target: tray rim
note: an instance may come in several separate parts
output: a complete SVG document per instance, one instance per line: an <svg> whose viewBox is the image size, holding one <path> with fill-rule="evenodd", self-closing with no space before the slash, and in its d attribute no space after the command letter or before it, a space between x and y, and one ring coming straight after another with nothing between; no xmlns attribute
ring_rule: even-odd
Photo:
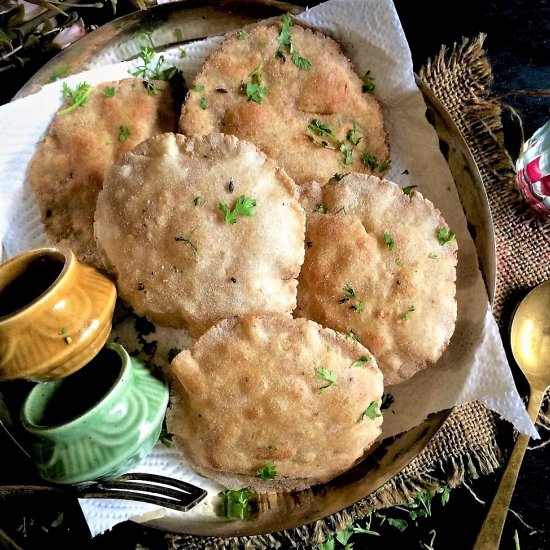
<svg viewBox="0 0 550 550"><path fill-rule="evenodd" d="M151 7L146 10L128 14L108 22L59 53L32 76L13 98L14 100L31 94L37 91L44 85L52 81L52 76L64 68L63 77L78 73L85 69L88 60L100 50L116 40L121 34L134 26L148 21L161 20L179 8L188 14L195 10L200 14L201 10L213 10L216 14L261 7L278 11L274 15L286 12L297 14L305 11L303 7L274 0L223 0L215 4L207 0L183 0ZM235 536L260 534L292 528L326 517L354 504L400 473L415 457L419 455L440 430L453 409L449 409L433 414L419 426L392 438L392 444L404 437L412 438L414 442L409 454L404 454L407 460L397 468L374 488L357 500L343 506L339 505L328 511L319 512L305 521L300 520L292 521L286 518L267 527L255 528L253 522L223 522L201 523L199 527L195 523L187 524L184 530L165 529L161 520L150 520L144 524L172 532L214 536ZM484 251L488 256L485 263L481 262L481 270L484 277L489 297L489 303L493 303L496 280L496 255L492 217L482 178L474 158L464 138L449 112L437 98L427 84L415 75L417 83L429 107L433 108L447 126L451 128L459 142L459 148L467 163L472 175L487 218L485 220L490 228L487 245ZM160 51L165 47L177 46L178 41L154 46ZM267 500L262 504L268 508L272 508L274 503ZM182 45L199 37L181 41ZM204 525L211 528L203 530ZM242 22L235 28L242 27Z"/></svg>

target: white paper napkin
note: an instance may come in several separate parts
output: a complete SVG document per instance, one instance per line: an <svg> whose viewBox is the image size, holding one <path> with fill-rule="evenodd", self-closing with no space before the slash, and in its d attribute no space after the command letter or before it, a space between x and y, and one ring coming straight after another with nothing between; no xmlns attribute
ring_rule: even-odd
<svg viewBox="0 0 550 550"><path fill-rule="evenodd" d="M303 13L297 19L330 35L340 42L360 75L370 70L376 79L376 95L382 104L391 144L392 169L388 178L402 185L418 185L418 190L438 207L457 238L459 249L457 288L458 318L455 333L448 348L436 367L423 372L404 384L386 389L395 399L391 409L396 414L385 414L383 437L393 435L417 425L429 414L476 399L514 424L517 429L534 437L539 437L527 414L515 387L495 321L490 310L474 244L467 230L466 222L452 176L439 149L437 135L426 119L423 98L415 84L410 52L392 0L332 0ZM61 81L43 87L39 93L0 108L0 237L7 258L25 249L46 243L35 199L25 180L25 169L39 140L62 102ZM82 507L94 535L128 518L145 520L161 516L165 513L150 505L119 501L82 500ZM180 478L208 489L211 496L219 492L219 486L194 474L176 452L157 445L155 449L136 470L161 473ZM182 69L189 83L207 55L221 40L217 38L186 46L187 58L181 59L179 48L164 54L168 62ZM64 79L73 87L83 80L92 84L128 77L132 62L106 66ZM168 340L158 333L150 336L160 341L159 349L165 350ZM201 507L212 506L210 499L192 513L199 514Z"/></svg>

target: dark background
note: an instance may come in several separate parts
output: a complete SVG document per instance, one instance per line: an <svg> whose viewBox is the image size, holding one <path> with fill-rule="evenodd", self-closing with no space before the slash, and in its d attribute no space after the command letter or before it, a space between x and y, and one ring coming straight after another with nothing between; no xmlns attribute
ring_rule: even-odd
<svg viewBox="0 0 550 550"><path fill-rule="evenodd" d="M465 37L475 38L479 33L486 33L485 47L494 75L492 96L502 96L521 116L527 138L550 118L550 96L535 97L523 95L522 90L546 90L550 88L550 1L506 0L500 1L476 0L449 1L441 0L394 0L411 48L415 70L438 53L441 45L453 46ZM50 500L46 503L37 501L23 507L0 503L0 527L24 548L54 547L135 548L138 543L147 548L168 548L169 544L165 534L128 523L117 527L110 533L91 541L86 527L72 503ZM386 524L381 529L382 537L355 535L350 541L358 548L427 548L435 530L434 549L466 549L471 548L495 492L500 472L467 482L483 504L479 503L466 488L452 489L449 502L444 506L435 497L431 518L418 519L418 527L411 524L404 534ZM515 549L514 533L517 529L521 550L550 549L550 445L527 452L511 507L530 527L525 526L514 514L509 514L502 541L501 549ZM8 451L10 443L0 436L0 482L6 482L22 467L20 457ZM16 75L8 78L0 74L0 101L8 101L37 67L31 64ZM507 147L513 159L517 157L520 141L517 123L505 111L503 119ZM110 17L106 10L97 10L101 12L85 21L99 24ZM120 2L118 8L119 15L133 11L133 6ZM520 390L525 394L525 383L513 364ZM64 512L62 525L52 527L60 512ZM511 442L506 427L503 431L504 444ZM541 429L541 435L547 439L550 434ZM36 59L37 66L44 61Z"/></svg>

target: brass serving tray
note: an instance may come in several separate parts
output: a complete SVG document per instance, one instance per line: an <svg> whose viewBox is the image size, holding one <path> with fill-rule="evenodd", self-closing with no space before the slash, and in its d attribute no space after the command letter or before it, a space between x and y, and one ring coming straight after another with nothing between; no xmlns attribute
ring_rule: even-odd
<svg viewBox="0 0 550 550"><path fill-rule="evenodd" d="M167 530L198 535L227 536L259 534L291 528L306 524L342 510L370 494L396 475L422 451L442 426L451 411L444 411L432 415L419 426L403 434L382 441L366 459L352 469L331 482L297 493L261 495L257 512L251 519L228 521L216 515L212 497L188 514L169 513L166 517L148 520L148 525ZM203 0L190 0L184 2L165 4L111 21L83 38L59 54L35 74L18 93L16 98L31 94L53 80L106 64L130 59L137 56L143 36L159 51L195 40L232 31L262 19L288 12L298 15L304 8L290 4L268 0L227 0L211 4ZM479 171L465 141L448 113L425 84L416 79L426 101L428 118L433 124L444 147L447 160L456 183L477 250L490 301L493 301L496 275L496 258L493 226L487 198Z"/></svg>

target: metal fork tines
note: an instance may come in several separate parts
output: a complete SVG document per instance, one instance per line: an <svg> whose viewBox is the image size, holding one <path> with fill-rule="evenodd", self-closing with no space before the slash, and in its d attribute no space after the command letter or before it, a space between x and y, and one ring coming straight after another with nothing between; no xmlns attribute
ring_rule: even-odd
<svg viewBox="0 0 550 550"><path fill-rule="evenodd" d="M185 512L191 509L206 497L207 491L186 482L176 479L154 474L142 473L129 473L110 481L86 482L73 485L18 485L0 486L0 501L10 498L45 495L61 495L74 496L80 498L99 498L132 500L149 503Z"/></svg>
<svg viewBox="0 0 550 550"><path fill-rule="evenodd" d="M154 474L140 473L129 473L112 480L77 486L78 498L105 498L135 500L150 503L184 512L191 509L206 497L207 491L193 485L180 480Z"/></svg>

